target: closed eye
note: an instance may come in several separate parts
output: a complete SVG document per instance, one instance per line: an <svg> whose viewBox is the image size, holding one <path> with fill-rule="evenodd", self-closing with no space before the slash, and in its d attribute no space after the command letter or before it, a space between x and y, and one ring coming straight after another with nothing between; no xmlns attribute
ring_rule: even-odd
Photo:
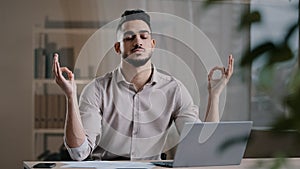
<svg viewBox="0 0 300 169"><path fill-rule="evenodd" d="M126 41L131 41L135 39L136 35L131 35L129 36L125 36L124 39Z"/></svg>
<svg viewBox="0 0 300 169"><path fill-rule="evenodd" d="M148 39L149 35L148 33L144 33L140 35L141 39Z"/></svg>

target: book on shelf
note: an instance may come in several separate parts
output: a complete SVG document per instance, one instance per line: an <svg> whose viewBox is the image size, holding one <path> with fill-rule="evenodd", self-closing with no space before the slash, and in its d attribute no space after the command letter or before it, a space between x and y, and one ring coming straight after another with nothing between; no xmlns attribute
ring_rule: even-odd
<svg viewBox="0 0 300 169"><path fill-rule="evenodd" d="M45 19L45 28L69 28L73 29L84 28L90 29L91 28L97 29L104 25L108 23L109 22L101 21L74 21L68 20L70 21L51 20L47 17Z"/></svg>
<svg viewBox="0 0 300 169"><path fill-rule="evenodd" d="M47 95L47 105L46 118L47 116L46 125L47 127L45 128L56 128L56 122L55 120L57 116L58 111L57 106L58 108L58 101L56 97L58 96L52 94L51 95Z"/></svg>
<svg viewBox="0 0 300 169"><path fill-rule="evenodd" d="M64 95L59 95L58 100L59 98L59 104L60 102L58 109L58 128L64 128L66 114L66 110L67 104L66 99Z"/></svg>
<svg viewBox="0 0 300 169"><path fill-rule="evenodd" d="M74 72L75 61L74 52L74 48L72 47L63 47L58 50L60 66L65 67L66 67L72 71Z"/></svg>
<svg viewBox="0 0 300 169"><path fill-rule="evenodd" d="M35 68L35 78L37 79L41 79L45 78L46 70L46 56L43 48L39 47L40 48L36 48L34 52Z"/></svg>
<svg viewBox="0 0 300 169"><path fill-rule="evenodd" d="M54 78L54 76L52 72L53 56L54 53L58 53L59 55L60 66L68 67L71 71L74 71L75 61L74 47L62 47L58 48L56 43L55 42L51 42L50 43L49 38L47 33L40 33L39 35L38 33L39 39L39 43L38 47L34 49L34 62L35 70L34 74L36 79L42 79L47 78L45 79L50 79Z"/></svg>
<svg viewBox="0 0 300 169"><path fill-rule="evenodd" d="M64 125L66 110L66 103L65 96L61 94L49 94L43 95L39 94L35 94L35 128L38 129L61 129L65 126Z"/></svg>
<svg viewBox="0 0 300 169"><path fill-rule="evenodd" d="M41 113L40 114L41 110L41 97L44 95L39 94L35 94L34 99L35 103L34 116L35 117L34 120L35 124L34 127L37 128L41 128L41 115L40 117Z"/></svg>
<svg viewBox="0 0 300 169"><path fill-rule="evenodd" d="M53 78L54 76L52 72L53 56L54 53L57 52L57 44L53 42L50 42L46 41L45 50L46 59L45 62L46 67L44 68L46 69L45 72L45 78L50 79L48 78Z"/></svg>
<svg viewBox="0 0 300 169"><path fill-rule="evenodd" d="M46 99L45 95L42 95L40 98L40 109L38 113L39 113L40 120L39 124L40 122L40 126L38 127L43 128L47 128L46 122L47 118L46 120L46 114L47 108L46 110L47 102L47 97Z"/></svg>

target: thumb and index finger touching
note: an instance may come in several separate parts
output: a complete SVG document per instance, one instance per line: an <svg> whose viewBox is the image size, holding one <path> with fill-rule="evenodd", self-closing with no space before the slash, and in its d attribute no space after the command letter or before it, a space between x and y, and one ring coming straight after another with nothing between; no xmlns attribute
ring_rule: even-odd
<svg viewBox="0 0 300 169"><path fill-rule="evenodd" d="M64 72L67 74L68 78L68 80L74 80L74 75L71 70L70 70L66 67L60 67L59 59L59 55L58 53L54 53L53 56L53 61L52 70L55 76L56 81L57 79L61 80L65 79L63 75L63 71Z"/></svg>
<svg viewBox="0 0 300 169"><path fill-rule="evenodd" d="M221 75L220 79L224 77L228 79L230 78L233 72L234 64L234 59L232 55L229 55L228 62L227 70L225 67L217 66L211 69L208 75L208 80L210 80L208 81L213 80L213 76L214 72L218 70L221 71L222 75Z"/></svg>

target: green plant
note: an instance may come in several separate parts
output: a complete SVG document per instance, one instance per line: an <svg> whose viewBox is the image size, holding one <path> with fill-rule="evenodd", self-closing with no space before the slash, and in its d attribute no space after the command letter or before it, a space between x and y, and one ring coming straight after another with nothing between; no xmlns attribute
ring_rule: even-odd
<svg viewBox="0 0 300 169"><path fill-rule="evenodd" d="M246 51L242 58L240 65L243 67L250 66L256 59L261 58L265 58L266 62L260 73L260 80L265 89L268 90L268 88L272 87L272 84L277 83L272 79L272 75L274 71L274 67L287 61L300 57L292 52L291 47L288 43L294 33L299 30L299 20L297 20L288 29L286 34L280 42L269 41L263 42L253 48L253 49ZM285 78L289 78L288 91L282 101L282 103L286 108L282 114L284 114L277 118L272 125L274 130L295 130L300 132L300 72L298 67L296 71L292 76ZM245 14L241 22L241 28L246 27L254 23L260 22L260 15L258 11L255 11L248 14ZM288 114L288 116L285 115Z"/></svg>

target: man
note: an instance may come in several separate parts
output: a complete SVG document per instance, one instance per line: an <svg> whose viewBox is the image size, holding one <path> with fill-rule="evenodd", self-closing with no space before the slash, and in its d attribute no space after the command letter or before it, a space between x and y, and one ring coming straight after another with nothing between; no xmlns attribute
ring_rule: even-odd
<svg viewBox="0 0 300 169"><path fill-rule="evenodd" d="M76 160L83 160L90 156L94 159L101 160L115 160L128 159L132 160L147 159L160 159L164 144L166 140L167 132L174 121L179 134L185 122L190 122L199 121L198 108L193 102L191 97L187 90L180 81L171 76L157 70L151 62L151 57L156 43L151 34L150 16L141 10L129 10L124 12L117 28L117 41L114 46L115 50L121 57L121 61L120 66L113 71L101 77L96 78L86 86L81 95L78 106L77 100L76 85L74 81L74 75L67 67L60 67L58 60L58 54L54 54L53 70L57 84L61 87L67 98L67 110L65 128L65 144L72 158ZM219 121L218 103L220 94L230 78L233 71L233 57L229 55L229 62L227 70L222 67L216 67L211 70L208 76L209 84L208 88L209 92L209 100L206 114L205 121ZM221 79L212 79L212 75L215 70L219 70L223 73ZM66 80L61 72L66 72L68 76Z"/></svg>

